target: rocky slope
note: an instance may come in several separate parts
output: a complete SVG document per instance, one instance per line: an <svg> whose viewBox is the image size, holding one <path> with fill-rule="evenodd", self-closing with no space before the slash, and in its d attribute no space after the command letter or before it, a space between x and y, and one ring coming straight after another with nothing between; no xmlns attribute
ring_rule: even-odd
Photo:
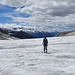
<svg viewBox="0 0 75 75"><path fill-rule="evenodd" d="M69 31L61 32L55 36L75 36L75 30L71 31Z"/></svg>
<svg viewBox="0 0 75 75"><path fill-rule="evenodd" d="M0 34L0 40L5 40L14 39L14 40L18 39L18 38L11 36L7 34L2 33L1 31Z"/></svg>

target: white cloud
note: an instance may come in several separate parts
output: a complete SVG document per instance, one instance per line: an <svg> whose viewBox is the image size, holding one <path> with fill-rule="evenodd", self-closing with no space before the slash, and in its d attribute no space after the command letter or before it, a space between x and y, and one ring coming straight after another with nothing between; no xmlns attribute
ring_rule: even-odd
<svg viewBox="0 0 75 75"><path fill-rule="evenodd" d="M14 23L10 23L12 24L4 23L6 24L0 24L0 27L8 28L12 29L10 28L17 27L21 26Z"/></svg>
<svg viewBox="0 0 75 75"><path fill-rule="evenodd" d="M13 7L21 7L27 5L32 4L34 0L30 1L32 0L0 0L0 4L7 5Z"/></svg>
<svg viewBox="0 0 75 75"><path fill-rule="evenodd" d="M69 27L70 26L71 28L70 24L73 25L71 24L75 24L74 21L75 23L75 16L74 18L75 14L75 9L74 11L75 7L75 1L73 0L37 0L35 3L27 7L22 8L18 8L16 11L23 13L26 13L31 15L32 16L26 19L25 20L25 21L34 25L42 26L46 26L44 27L48 26L49 28L49 26L56 27L57 26L58 27L62 27L66 28L66 26Z"/></svg>
<svg viewBox="0 0 75 75"><path fill-rule="evenodd" d="M42 14L47 15L48 15L48 14L52 16L66 16L70 14L74 14L75 12L74 7L75 9L75 1L73 0L1 0L0 3L3 4L14 7L20 7L16 10L18 11L25 12L32 15L37 15L39 14L44 15ZM19 8L23 6L24 6L26 7L23 8ZM26 6L27 5L29 6Z"/></svg>
<svg viewBox="0 0 75 75"><path fill-rule="evenodd" d="M54 17L50 17L50 18L49 17L46 17L49 18L49 20L44 19L45 18L45 16L43 17L40 16L40 19L39 16L33 16L28 18L23 18L23 17L12 17L12 18L14 22L19 22L25 24L25 23L29 23L35 26L40 26L45 28L48 28L48 29L50 28L51 29L51 28L55 30L55 29L57 30L57 28L63 27L66 28L66 27L69 27L72 28L72 27L75 28L74 24L75 25L75 18L74 15L70 15L63 18L63 17L56 17L54 18ZM73 26L74 26L74 27ZM55 29L54 28L55 28Z"/></svg>

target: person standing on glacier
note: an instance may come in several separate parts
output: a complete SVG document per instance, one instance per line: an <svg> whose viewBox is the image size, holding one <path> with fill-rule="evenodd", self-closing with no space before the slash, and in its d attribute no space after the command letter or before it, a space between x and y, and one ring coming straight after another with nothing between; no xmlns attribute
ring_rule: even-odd
<svg viewBox="0 0 75 75"><path fill-rule="evenodd" d="M44 49L44 53L48 53L47 52L48 41L46 37L44 37L43 42Z"/></svg>

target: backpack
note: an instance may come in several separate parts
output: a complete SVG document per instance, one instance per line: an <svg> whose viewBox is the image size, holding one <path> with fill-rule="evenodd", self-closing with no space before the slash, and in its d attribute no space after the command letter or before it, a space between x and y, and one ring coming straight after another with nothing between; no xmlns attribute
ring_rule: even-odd
<svg viewBox="0 0 75 75"><path fill-rule="evenodd" d="M44 38L43 43L46 47L48 43L48 41L49 40L45 39Z"/></svg>

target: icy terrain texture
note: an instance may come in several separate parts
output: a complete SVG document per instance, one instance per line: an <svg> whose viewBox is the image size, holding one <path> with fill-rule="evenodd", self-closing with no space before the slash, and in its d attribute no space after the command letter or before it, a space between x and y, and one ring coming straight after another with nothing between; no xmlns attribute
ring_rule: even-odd
<svg viewBox="0 0 75 75"><path fill-rule="evenodd" d="M48 38L49 43L48 46L48 53L43 53L43 49L42 42L43 38L39 39L33 39L17 40L0 40L0 75L75 75L75 36L69 36L67 37L54 37Z"/></svg>

